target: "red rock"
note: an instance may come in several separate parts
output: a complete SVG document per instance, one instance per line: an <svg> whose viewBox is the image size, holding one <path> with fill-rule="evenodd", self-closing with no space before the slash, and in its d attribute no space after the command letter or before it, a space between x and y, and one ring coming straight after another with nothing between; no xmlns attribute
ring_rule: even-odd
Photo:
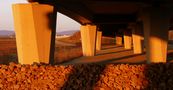
<svg viewBox="0 0 173 90"><path fill-rule="evenodd" d="M0 84L0 89L2 89L4 85L2 84Z"/></svg>
<svg viewBox="0 0 173 90"><path fill-rule="evenodd" d="M19 89L21 87L18 85L14 85L14 89Z"/></svg>
<svg viewBox="0 0 173 90"><path fill-rule="evenodd" d="M25 67L22 67L21 70L23 72L26 70Z"/></svg>

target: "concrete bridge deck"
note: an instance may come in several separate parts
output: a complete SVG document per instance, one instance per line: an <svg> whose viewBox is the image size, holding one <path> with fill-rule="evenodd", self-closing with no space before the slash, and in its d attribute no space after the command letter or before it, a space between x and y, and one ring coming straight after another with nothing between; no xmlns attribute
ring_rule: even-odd
<svg viewBox="0 0 173 90"><path fill-rule="evenodd" d="M132 49L124 49L124 47L123 46L115 45L117 46L113 45L106 45L104 46L103 46L101 51L97 51L95 56L86 57L82 57L74 59L70 61L63 63L61 63L65 65L69 64L90 63L104 63L102 64L107 63L123 63L136 64L145 63L147 62L146 58L146 54L145 53L141 54L134 54ZM173 60L173 45L169 45L168 48L168 56L167 60L168 62L172 62Z"/></svg>

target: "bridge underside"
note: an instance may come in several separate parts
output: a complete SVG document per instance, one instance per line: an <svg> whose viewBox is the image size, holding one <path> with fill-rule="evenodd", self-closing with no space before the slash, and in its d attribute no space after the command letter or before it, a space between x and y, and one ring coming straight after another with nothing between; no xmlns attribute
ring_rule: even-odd
<svg viewBox="0 0 173 90"><path fill-rule="evenodd" d="M59 12L73 19L83 25L90 24L97 25L97 27L102 28L101 31L106 32L102 34L113 36L112 35L112 30L117 31L120 29L128 28L127 27L130 22L131 23L136 23L137 21L141 21L141 15L143 12L144 11L153 9L157 9L161 11L162 11L162 9L164 14L165 10L172 8L173 4L173 1L171 0L28 0L31 2L38 2L44 4L49 4L55 6L55 9ZM171 29L173 19L170 19L170 23L169 25ZM105 29L105 27L108 27L109 25L109 28ZM110 34L105 34L105 33L109 33Z"/></svg>
<svg viewBox="0 0 173 90"><path fill-rule="evenodd" d="M69 0L71 1L67 0L29 0L30 2L35 1L41 3L54 5L56 7L57 11L62 13L68 16L82 24L107 24L112 23L114 24L119 23L117 24L124 23L135 22L138 18L138 16L142 9L149 8L153 8L157 7L164 8L172 7L173 1L171 0Z"/></svg>
<svg viewBox="0 0 173 90"><path fill-rule="evenodd" d="M83 51L84 56L94 56L96 51L96 46L98 46L97 49L100 50L100 45L95 45L100 43L101 39L101 35L116 37L116 44L124 44L125 49L133 49L133 54L138 54L143 53L144 47L146 50L146 58L149 64L150 63L166 62L166 58L168 38L168 30L172 28L173 6L173 0L28 0L31 2L37 2L39 3L24 4L14 5L13 9L14 13L15 29L17 37L17 43L18 48L22 46L22 49L18 49L18 53L22 63L24 58L26 58L30 56L27 54L31 54L33 48L36 51L35 56L29 59L35 60L39 62L38 59L45 59L45 61L50 62L53 54L43 53L48 51L53 52L55 35L55 26L56 20L55 16L57 11L68 16L81 24L81 36ZM29 33L33 35L33 38L29 38L29 42L27 36ZM31 28L27 28L28 32L25 32L21 29L25 29L27 27L33 27ZM41 37L41 30L47 39ZM24 16L29 15L28 18ZM27 45L31 48L29 50ZM44 5L48 3L50 5ZM27 20L30 23L26 23ZM50 61L47 61L49 57ZM102 31L102 34L100 32L98 31ZM34 39L36 41L31 41Z"/></svg>

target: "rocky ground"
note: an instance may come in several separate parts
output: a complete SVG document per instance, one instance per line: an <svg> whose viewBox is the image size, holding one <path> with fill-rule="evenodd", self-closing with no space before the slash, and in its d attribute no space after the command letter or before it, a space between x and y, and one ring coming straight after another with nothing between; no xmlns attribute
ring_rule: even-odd
<svg viewBox="0 0 173 90"><path fill-rule="evenodd" d="M152 90L172 90L173 88L173 64L154 64L146 65L142 64L138 65L118 64L101 64L103 65L95 64L88 64L82 65L84 64L72 65L65 66L55 65L34 64L32 65L23 65L12 63L9 64L11 65L0 65L0 89L3 90L123 90L139 90L143 89Z"/></svg>

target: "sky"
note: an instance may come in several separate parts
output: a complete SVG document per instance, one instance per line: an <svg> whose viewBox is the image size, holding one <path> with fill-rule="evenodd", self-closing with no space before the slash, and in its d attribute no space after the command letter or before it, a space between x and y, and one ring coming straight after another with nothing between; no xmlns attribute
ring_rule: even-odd
<svg viewBox="0 0 173 90"><path fill-rule="evenodd" d="M19 3L27 3L27 0L0 0L0 30L14 30L13 23L12 7L12 4ZM80 26L80 24L68 17L60 13L57 13L57 30L55 31L59 32L73 30L79 30Z"/></svg>

